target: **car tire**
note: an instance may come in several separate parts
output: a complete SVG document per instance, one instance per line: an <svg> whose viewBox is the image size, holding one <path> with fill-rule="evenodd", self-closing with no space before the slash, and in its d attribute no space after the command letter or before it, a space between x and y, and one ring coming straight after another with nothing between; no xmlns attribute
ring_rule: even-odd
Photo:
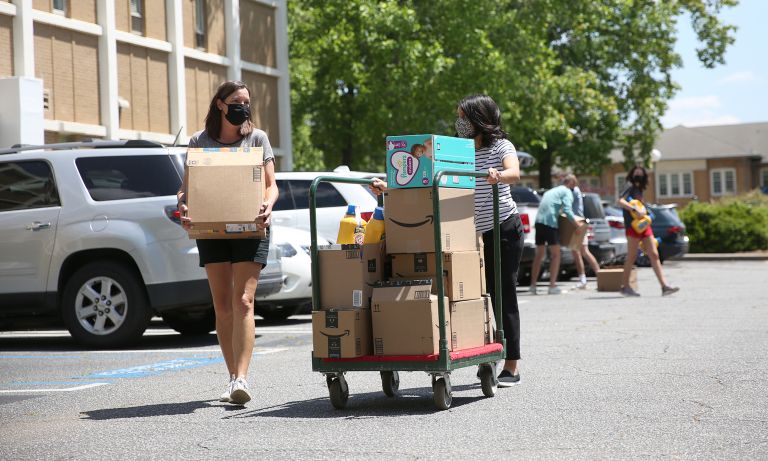
<svg viewBox="0 0 768 461"><path fill-rule="evenodd" d="M259 308L257 304L255 309L255 313L267 321L280 321L285 320L289 317L297 313L300 305L271 306L264 308L265 307Z"/></svg>
<svg viewBox="0 0 768 461"><path fill-rule="evenodd" d="M111 348L127 345L139 339L146 329L150 319L150 311L144 286L136 271L123 264L104 261L87 264L76 271L67 281L63 292L61 308L63 320L73 338L86 346Z"/></svg>
<svg viewBox="0 0 768 461"><path fill-rule="evenodd" d="M177 312L163 313L162 317L165 323L173 329L181 334L186 336L199 335L206 335L216 329L215 309L211 308L203 311L185 312Z"/></svg>

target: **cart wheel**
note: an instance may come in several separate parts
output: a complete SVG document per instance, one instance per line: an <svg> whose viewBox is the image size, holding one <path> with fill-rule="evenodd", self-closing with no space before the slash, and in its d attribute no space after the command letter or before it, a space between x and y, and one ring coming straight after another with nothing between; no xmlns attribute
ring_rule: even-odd
<svg viewBox="0 0 768 461"><path fill-rule="evenodd" d="M349 395L348 386L342 375L337 378L333 378L329 386L329 394L331 402L334 408L339 409L345 408Z"/></svg>
<svg viewBox="0 0 768 461"><path fill-rule="evenodd" d="M381 371L382 388L386 396L390 397L394 397L398 394L399 386L399 375L397 371Z"/></svg>
<svg viewBox="0 0 768 461"><path fill-rule="evenodd" d="M451 407L452 399L452 392L450 383L447 377L442 377L435 380L433 386L433 397L436 407L441 410L446 410Z"/></svg>
<svg viewBox="0 0 768 461"><path fill-rule="evenodd" d="M482 390L483 394L487 397L493 397L495 394L497 389L498 383L497 377L495 375L494 368L489 364L480 364L480 377Z"/></svg>

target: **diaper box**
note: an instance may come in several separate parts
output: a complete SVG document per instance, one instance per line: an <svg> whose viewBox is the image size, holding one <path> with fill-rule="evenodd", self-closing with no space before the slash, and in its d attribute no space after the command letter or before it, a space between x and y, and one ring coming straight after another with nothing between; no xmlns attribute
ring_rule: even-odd
<svg viewBox="0 0 768 461"><path fill-rule="evenodd" d="M388 188L394 189L399 188L432 187L434 175L439 171L446 170L475 171L475 157L474 140L470 139L428 134L422 135L408 135L390 136L386 138L387 159L386 164L387 182ZM451 175L442 177L440 187L475 188L475 177Z"/></svg>

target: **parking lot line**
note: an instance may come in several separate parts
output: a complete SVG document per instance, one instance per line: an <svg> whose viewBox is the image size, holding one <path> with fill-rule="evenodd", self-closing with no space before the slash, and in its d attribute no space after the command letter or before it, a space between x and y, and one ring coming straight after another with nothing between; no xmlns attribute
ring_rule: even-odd
<svg viewBox="0 0 768 461"><path fill-rule="evenodd" d="M66 388L58 388L36 389L0 389L0 393L5 394L23 394L34 393L57 392L72 392L105 385L110 383L98 382L96 383L91 383L83 385Z"/></svg>

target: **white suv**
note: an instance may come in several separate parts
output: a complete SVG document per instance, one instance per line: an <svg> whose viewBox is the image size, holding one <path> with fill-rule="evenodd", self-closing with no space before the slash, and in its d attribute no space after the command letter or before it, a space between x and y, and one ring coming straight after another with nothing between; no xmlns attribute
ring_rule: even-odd
<svg viewBox="0 0 768 461"><path fill-rule="evenodd" d="M142 335L152 315L159 314L174 328L183 333L205 333L214 328L211 298L204 270L198 266L197 247L179 225L175 196L180 184L183 170L182 155L185 149L175 149L144 141L98 141L42 146L27 146L0 150L0 324L10 324L22 318L60 317L76 340L92 346L111 347L127 344ZM270 263L262 274L257 295L265 296L279 290L283 283L278 251L272 250Z"/></svg>

